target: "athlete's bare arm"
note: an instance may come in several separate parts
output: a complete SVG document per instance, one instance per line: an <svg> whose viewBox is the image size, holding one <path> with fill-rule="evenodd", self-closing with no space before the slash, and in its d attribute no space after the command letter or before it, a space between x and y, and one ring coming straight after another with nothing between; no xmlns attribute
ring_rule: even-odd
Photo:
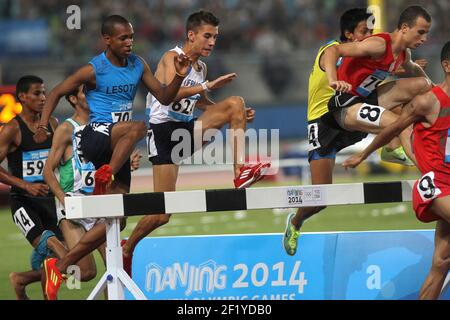
<svg viewBox="0 0 450 320"><path fill-rule="evenodd" d="M72 145L72 135L73 131L72 127L69 123L65 122L58 127L54 133L52 142L52 146L50 150L48 158L45 165L43 174L46 182L51 190L62 204L64 204L64 199L65 195L55 175L54 171L60 164L61 160L65 161L64 156L68 147Z"/></svg>
<svg viewBox="0 0 450 320"><path fill-rule="evenodd" d="M43 143L49 134L45 129L49 121L51 115L54 110L59 102L60 98L73 91L83 84L87 84L88 88L92 88L95 87L95 74L93 66L89 64L82 67L59 84L52 90L47 97L45 105L42 112L40 123L39 127L34 137L34 140L39 143Z"/></svg>
<svg viewBox="0 0 450 320"><path fill-rule="evenodd" d="M401 65L405 70L406 75L410 77L424 77L431 81L430 79L423 69L420 65L413 61L412 61L410 49L407 49L406 52L405 62Z"/></svg>
<svg viewBox="0 0 450 320"><path fill-rule="evenodd" d="M174 54L168 62L169 58L163 61L163 65L160 67L169 68L171 64L174 70L173 77L168 81L164 81L154 76L145 60L141 59L144 65L144 72L142 76L142 81L152 95L163 104L167 105L174 101L184 78L187 74L189 70L190 64L189 58L183 55Z"/></svg>
<svg viewBox="0 0 450 320"><path fill-rule="evenodd" d="M328 81L330 86L337 91L347 92L352 89L351 85L344 81L338 81L337 76L337 69L336 67L339 57L365 57L369 56L376 59L381 57L385 54L386 48L386 41L380 37L370 37L360 42L352 42L331 46L326 49L323 54L323 64L327 75Z"/></svg>
<svg viewBox="0 0 450 320"><path fill-rule="evenodd" d="M342 163L345 168L349 167L353 168L360 164L364 160L374 151L390 142L395 137L399 135L402 131L415 122L421 122L434 123L434 122L439 111L439 105L436 104L437 101L431 91L427 92L427 93L417 96L401 110L402 112L399 118L396 122L382 130L375 138L370 145L365 148L361 153L351 156Z"/></svg>
<svg viewBox="0 0 450 320"><path fill-rule="evenodd" d="M3 126L3 128L0 132L0 164L6 158L7 154L16 150L20 143L21 137L20 129L18 124L16 120L13 120ZM30 183L23 180L12 175L6 170L0 166L0 182L8 185L17 187L22 189L26 191L30 194L34 196L43 196L47 195L49 189L47 185L39 183Z"/></svg>
<svg viewBox="0 0 450 320"><path fill-rule="evenodd" d="M176 74L175 67L173 63L173 59L177 56L177 52L169 51L162 57L158 65L155 73L155 77L163 84L169 83L175 78ZM181 87L173 101L178 101L184 98L192 96L196 94L200 94L204 93L205 89L202 85L193 86ZM221 88L233 80L237 75L236 73L231 73L222 76L214 80L205 83L206 89L211 90Z"/></svg>

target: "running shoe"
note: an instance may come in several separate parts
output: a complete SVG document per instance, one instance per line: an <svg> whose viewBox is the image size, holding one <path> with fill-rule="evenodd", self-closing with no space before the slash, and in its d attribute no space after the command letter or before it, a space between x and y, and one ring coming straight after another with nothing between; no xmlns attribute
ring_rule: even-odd
<svg viewBox="0 0 450 320"><path fill-rule="evenodd" d="M265 173L271 165L269 162L261 162L254 165L244 165L240 170L239 176L234 179L234 184L236 189L239 189L248 187L260 180L264 178Z"/></svg>
<svg viewBox="0 0 450 320"><path fill-rule="evenodd" d="M284 248L287 254L292 256L296 254L298 242L298 238L300 235L300 230L296 230L295 226L291 223L292 218L295 216L295 213L292 213L288 216L286 224L286 229L283 238L283 242Z"/></svg>
<svg viewBox="0 0 450 320"><path fill-rule="evenodd" d="M107 164L101 166L98 170L97 169L94 176L95 182L95 184L93 194L96 195L101 195L105 194L107 189L111 184L114 179L111 166Z"/></svg>

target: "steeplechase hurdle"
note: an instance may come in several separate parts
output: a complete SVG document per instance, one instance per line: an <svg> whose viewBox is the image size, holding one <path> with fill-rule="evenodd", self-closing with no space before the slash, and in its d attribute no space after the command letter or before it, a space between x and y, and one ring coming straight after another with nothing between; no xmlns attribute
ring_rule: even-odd
<svg viewBox="0 0 450 320"><path fill-rule="evenodd" d="M96 218L106 218L107 230L107 259L106 272L87 299L95 299L107 286L109 300L124 300L124 286L137 300L147 300L144 294L123 269L122 254L122 249L120 245L120 218L139 215L229 211L260 209L291 208L318 206L324 206L385 203L411 201L414 181L407 181L363 183L320 185L290 186L259 188L206 190L105 195L99 196L65 197L67 219Z"/></svg>

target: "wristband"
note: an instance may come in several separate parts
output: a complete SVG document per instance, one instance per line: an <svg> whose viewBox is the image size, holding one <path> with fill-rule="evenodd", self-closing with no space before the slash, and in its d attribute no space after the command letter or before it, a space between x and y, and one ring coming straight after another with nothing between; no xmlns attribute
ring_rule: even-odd
<svg viewBox="0 0 450 320"><path fill-rule="evenodd" d="M207 80L203 82L202 81L201 85L204 91L210 92L211 90L207 87L207 83L210 81Z"/></svg>
<svg viewBox="0 0 450 320"><path fill-rule="evenodd" d="M50 131L47 126L42 125L38 125L38 129L43 129L48 132L50 132Z"/></svg>

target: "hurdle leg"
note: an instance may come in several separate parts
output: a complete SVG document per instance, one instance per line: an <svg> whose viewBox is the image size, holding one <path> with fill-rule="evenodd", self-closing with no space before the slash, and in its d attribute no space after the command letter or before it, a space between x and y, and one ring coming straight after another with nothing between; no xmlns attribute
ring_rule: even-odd
<svg viewBox="0 0 450 320"><path fill-rule="evenodd" d="M92 291L88 297L87 300L95 300L101 292L103 292L107 285L107 283L108 273L105 273L97 284Z"/></svg>
<svg viewBox="0 0 450 320"><path fill-rule="evenodd" d="M136 299L142 300L146 300L145 296L139 288L126 273L123 269L122 252L122 248L120 245L120 223L118 218L114 218L105 220L106 226L106 237L107 241L106 252L106 271L97 285L87 299L94 299L107 285L108 291L108 300L124 300L124 285Z"/></svg>
<svg viewBox="0 0 450 320"><path fill-rule="evenodd" d="M117 274L119 279L122 283L130 292L135 298L137 300L147 300L147 298L137 285L135 283L123 269L118 269L118 274Z"/></svg>

